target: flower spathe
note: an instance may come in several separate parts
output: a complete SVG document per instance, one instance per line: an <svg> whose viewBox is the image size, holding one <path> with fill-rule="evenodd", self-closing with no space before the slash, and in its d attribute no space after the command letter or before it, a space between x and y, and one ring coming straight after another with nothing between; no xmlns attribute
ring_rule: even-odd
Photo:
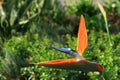
<svg viewBox="0 0 120 80"><path fill-rule="evenodd" d="M56 60L41 62L35 63L42 66L44 66L54 68L62 69L71 70L79 71L88 72L93 72L97 71L101 73L105 72L104 71L104 69L102 65L98 63L89 61L84 58L83 57L83 53L86 48L87 48L88 44L87 33L86 29L85 22L83 15L81 15L79 27L78 32L78 36L77 47L77 51L73 52L73 54L78 54L74 56L77 58L64 59ZM63 48L63 49L56 48L57 49L60 51L62 50L62 52L64 52L68 54L71 52L68 50L66 51L65 49L70 49L68 48ZM72 50L71 48L70 50ZM78 57L79 56L81 57Z"/></svg>

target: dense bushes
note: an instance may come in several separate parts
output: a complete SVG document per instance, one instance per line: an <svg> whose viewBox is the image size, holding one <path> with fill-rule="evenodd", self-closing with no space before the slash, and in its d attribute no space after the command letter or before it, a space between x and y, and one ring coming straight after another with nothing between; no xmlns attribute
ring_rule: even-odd
<svg viewBox="0 0 120 80"><path fill-rule="evenodd" d="M61 45L60 43L52 42L47 36L42 39L39 38L38 34L35 34L32 40L29 39L27 35L19 37L13 37L8 41L4 44L4 46L10 53L19 54L19 58L20 57L30 64L35 63L41 61L53 60L58 59L65 59L70 57L66 55L52 49L49 47L52 45L67 47L71 47L71 48L75 49L76 45L75 46L77 38L76 37L72 37L69 35L66 36L67 42L65 45ZM116 35L112 35L113 47L109 46L109 44L107 40L106 33L102 32L99 32L91 31L88 36L89 40L89 44L88 47L85 52L84 55L85 58L91 61L93 61L101 63L104 67L105 69L104 78L107 78L112 80L115 79L119 79L119 75L120 71L119 66L120 68L119 61L120 61L119 56L120 58L119 52L120 46L119 48L120 43L116 44L116 42L120 40L119 35L120 37L120 34ZM40 66L30 66L21 64L26 67L21 67L20 76L25 78L26 77L35 77L39 79L101 79L103 78L102 75L101 75L97 73L85 73L78 71L80 72L69 71L53 69ZM19 63L20 65L20 60L19 60L15 63ZM8 67L7 63L4 62L4 65L5 63ZM18 75L16 74L10 74L13 75ZM7 59L13 59L11 58L13 57L9 58ZM8 70L6 69L1 69L4 70ZM12 48L11 46L12 44ZM22 63L24 63L23 61ZM6 68L5 66L4 68ZM70 76L71 74L71 78ZM57 76L58 75L60 76ZM75 76L72 76L73 75Z"/></svg>
<svg viewBox="0 0 120 80"><path fill-rule="evenodd" d="M5 15L0 18L1 21L0 26L0 79L2 80L9 79L13 79L28 80L34 78L41 80L93 80L119 80L120 76L120 64L119 66L120 60L120 33L112 34L111 35L112 46L109 45L107 34L104 26L105 26L101 15L97 8L94 8L89 1L85 0L81 3L78 3L76 7L76 5L71 6L67 8L67 13L58 9L57 10L57 5L50 7L46 7L47 2L46 4L45 0L40 0L42 1L37 0L33 1L26 0L20 1L19 0L15 2L20 5L18 5L14 4L14 6L11 4L15 3L14 1L7 6L4 3L2 8ZM70 58L70 56L54 50L50 47L52 46L61 47L70 47L74 49L76 49L77 36L77 29L79 22L79 18L81 14L85 15L86 22L88 34L88 38L89 44L87 48L84 53L84 57L89 60L92 61L97 62L103 65L105 69L104 74L102 75L97 72L92 72L86 73L79 71L69 71L57 69L54 69L36 65L33 65L33 63L44 61L59 59L63 59ZM107 5L108 14L110 10L112 13L117 12L117 6L115 10L111 11ZM14 13L18 15L16 16L11 14ZM8 12L7 11L9 5L9 9L10 8ZM7 3L10 0L6 0ZM27 7L23 9L26 5ZM108 18L112 18L110 17L108 16Z"/></svg>

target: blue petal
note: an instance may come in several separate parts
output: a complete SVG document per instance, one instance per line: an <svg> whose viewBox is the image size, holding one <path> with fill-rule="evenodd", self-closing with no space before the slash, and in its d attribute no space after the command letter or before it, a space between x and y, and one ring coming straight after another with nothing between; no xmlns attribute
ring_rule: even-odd
<svg viewBox="0 0 120 80"><path fill-rule="evenodd" d="M69 54L71 52L71 48L59 48L51 47L54 48L56 50Z"/></svg>

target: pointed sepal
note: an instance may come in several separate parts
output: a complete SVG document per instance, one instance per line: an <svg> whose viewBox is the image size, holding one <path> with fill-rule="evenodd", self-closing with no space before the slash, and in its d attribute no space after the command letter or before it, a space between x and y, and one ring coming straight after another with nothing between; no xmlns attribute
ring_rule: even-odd
<svg viewBox="0 0 120 80"><path fill-rule="evenodd" d="M77 47L77 52L82 55L85 49L87 48L88 44L87 32L85 22L84 17L85 16L81 15L80 22L78 30L78 34Z"/></svg>
<svg viewBox="0 0 120 80"><path fill-rule="evenodd" d="M48 61L35 63L42 66L44 66L54 68L62 69L69 70L79 71L88 72L93 72L97 71L101 73L103 73L104 69L102 65L94 62L91 62L87 60L78 60L74 58L70 59L66 59L58 60Z"/></svg>
<svg viewBox="0 0 120 80"><path fill-rule="evenodd" d="M54 49L65 53L70 54L71 50L71 48L61 48L51 47Z"/></svg>

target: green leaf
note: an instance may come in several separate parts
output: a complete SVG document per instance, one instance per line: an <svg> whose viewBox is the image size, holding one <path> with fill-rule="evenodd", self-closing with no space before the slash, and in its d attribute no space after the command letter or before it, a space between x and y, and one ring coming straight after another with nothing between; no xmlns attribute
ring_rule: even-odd
<svg viewBox="0 0 120 80"><path fill-rule="evenodd" d="M0 26L3 26L3 21L4 21L6 17L6 13L4 11L2 6L0 4Z"/></svg>
<svg viewBox="0 0 120 80"><path fill-rule="evenodd" d="M17 17L17 13L16 10L12 9L11 11L10 18L10 26L13 26L14 25L14 21L15 21Z"/></svg>

